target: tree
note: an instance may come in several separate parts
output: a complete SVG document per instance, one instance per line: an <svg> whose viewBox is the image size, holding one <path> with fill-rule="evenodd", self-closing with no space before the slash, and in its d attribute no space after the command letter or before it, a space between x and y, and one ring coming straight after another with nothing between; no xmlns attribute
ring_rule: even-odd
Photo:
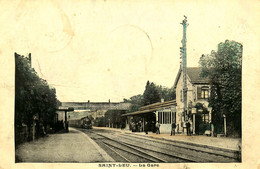
<svg viewBox="0 0 260 169"><path fill-rule="evenodd" d="M130 112L134 112L139 110L139 108L143 106L143 95L139 94L140 95L136 95L129 98L131 99L128 100L129 104L130 102L131 104L129 111Z"/></svg>
<svg viewBox="0 0 260 169"><path fill-rule="evenodd" d="M106 123L105 125L106 122L105 117L97 117L94 121L94 125L98 127L105 127Z"/></svg>
<svg viewBox="0 0 260 169"><path fill-rule="evenodd" d="M169 88L165 87L164 87L161 85L156 85L156 87L159 93L161 99L165 99L163 100L168 101L176 99L176 93L174 87Z"/></svg>
<svg viewBox="0 0 260 169"><path fill-rule="evenodd" d="M237 134L241 135L241 108L242 92L241 87L242 55L242 51L243 47L240 43L233 41L227 40L223 43L218 44L218 48L217 52L213 51L208 55L202 55L199 62L201 70L201 76L210 78L211 92L210 98L209 100L209 104L212 108L212 115L213 123L217 125L221 124L223 120L223 115L225 114L227 119L228 131L233 131Z"/></svg>
<svg viewBox="0 0 260 169"><path fill-rule="evenodd" d="M105 114L105 122L106 124L104 125L108 126L110 122L111 126L111 128L113 123L113 127L116 128L122 127L123 123L124 125L124 121L122 121L122 119L121 115L126 113L126 111L124 110L108 110Z"/></svg>
<svg viewBox="0 0 260 169"><path fill-rule="evenodd" d="M31 64L29 59L21 55L15 54L15 125L16 133L18 132L18 128L25 124L27 126L29 135L28 139L30 140L30 133L33 122L35 117L38 116L39 119L46 128L47 125L54 126L54 119L56 111L57 105L58 107L59 102L56 97L56 91L54 88L50 88L46 80L40 78L37 74L35 70L31 68Z"/></svg>
<svg viewBox="0 0 260 169"><path fill-rule="evenodd" d="M164 101L174 100L176 97L176 95L174 87L168 88L161 85L157 85L152 82L151 84L148 80L143 94L144 95L140 94L130 97L130 99L124 99L124 102L131 103L131 105L129 111L129 112L133 112L138 111L140 107L150 104L158 102L162 99L166 100Z"/></svg>
<svg viewBox="0 0 260 169"><path fill-rule="evenodd" d="M160 101L161 99L159 92L156 86L153 82L151 83L148 81L147 81L144 93L143 94L143 104L144 106L147 105L155 103Z"/></svg>

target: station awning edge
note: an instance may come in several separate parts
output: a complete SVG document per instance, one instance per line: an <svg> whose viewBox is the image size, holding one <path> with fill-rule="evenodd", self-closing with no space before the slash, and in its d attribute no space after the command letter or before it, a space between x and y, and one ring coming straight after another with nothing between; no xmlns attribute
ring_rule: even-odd
<svg viewBox="0 0 260 169"><path fill-rule="evenodd" d="M142 114L153 112L158 109L150 109L148 110L138 111L134 112L121 115L122 117L125 116L132 116Z"/></svg>

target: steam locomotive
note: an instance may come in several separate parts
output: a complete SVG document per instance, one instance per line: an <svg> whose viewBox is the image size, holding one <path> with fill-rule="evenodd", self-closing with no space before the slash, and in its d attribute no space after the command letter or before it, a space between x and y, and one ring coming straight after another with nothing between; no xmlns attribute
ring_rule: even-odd
<svg viewBox="0 0 260 169"><path fill-rule="evenodd" d="M88 116L78 119L73 119L69 120L69 126L72 127L83 128L88 129L92 129L92 122Z"/></svg>

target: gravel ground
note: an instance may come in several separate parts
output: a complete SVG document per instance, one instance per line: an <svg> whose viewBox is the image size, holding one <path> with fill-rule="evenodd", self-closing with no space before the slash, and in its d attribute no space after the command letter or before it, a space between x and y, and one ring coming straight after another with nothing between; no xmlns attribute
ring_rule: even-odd
<svg viewBox="0 0 260 169"><path fill-rule="evenodd" d="M104 162L106 161L96 148L83 134L78 131L74 129L70 129L70 132L68 133L52 134L46 137L39 139L35 141L22 144L17 148L16 153L16 157L18 162L69 162L67 163L80 162L86 163L90 162L92 163L95 162Z"/></svg>

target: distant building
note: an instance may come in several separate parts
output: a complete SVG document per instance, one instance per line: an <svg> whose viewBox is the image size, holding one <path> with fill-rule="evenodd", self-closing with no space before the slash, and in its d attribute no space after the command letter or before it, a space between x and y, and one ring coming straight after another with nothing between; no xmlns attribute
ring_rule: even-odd
<svg viewBox="0 0 260 169"><path fill-rule="evenodd" d="M117 102L110 102L110 100L107 102L89 102L91 101L85 102L62 102L62 106L75 108L74 109L74 112L70 112L69 114L69 118L71 119L84 117L87 116L91 117L94 119L101 117L104 117L106 112L109 110L129 110L130 108L131 103Z"/></svg>

